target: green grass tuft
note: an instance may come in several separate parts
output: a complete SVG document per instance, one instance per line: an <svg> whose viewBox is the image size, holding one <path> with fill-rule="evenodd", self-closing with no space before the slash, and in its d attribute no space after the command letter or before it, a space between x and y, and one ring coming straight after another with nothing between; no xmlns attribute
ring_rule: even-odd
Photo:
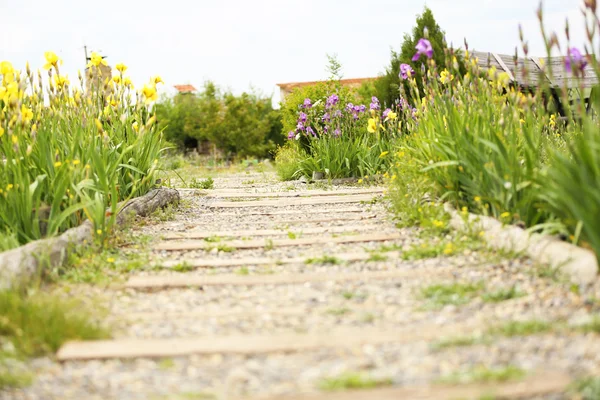
<svg viewBox="0 0 600 400"><path fill-rule="evenodd" d="M448 305L462 305L471 301L483 288L483 283L454 283L452 284L438 284L427 286L421 290L421 294L428 302L430 307L435 308L439 308Z"/></svg>
<svg viewBox="0 0 600 400"><path fill-rule="evenodd" d="M6 290L0 292L0 335L12 342L18 354L28 357L35 357L47 355L55 352L66 340L83 340L100 339L109 337L109 331L90 319L89 311L84 310L81 304L74 300L62 299L43 292L34 292L27 294L17 290Z"/></svg>
<svg viewBox="0 0 600 400"><path fill-rule="evenodd" d="M472 383L499 383L520 380L524 378L527 373L523 370L511 365L500 368L491 368L480 366L464 372L455 373L439 379L441 383L459 384Z"/></svg>
<svg viewBox="0 0 600 400"><path fill-rule="evenodd" d="M515 286L510 287L512 288L506 289L500 289L496 291L484 293L482 299L486 302L490 302L495 303L504 301L524 296L524 293L520 292Z"/></svg>
<svg viewBox="0 0 600 400"><path fill-rule="evenodd" d="M377 379L371 378L363 374L354 372L348 372L336 377L328 378L322 380L319 385L320 389L326 391L334 391L352 389L366 389L392 385L392 380L388 378L386 379Z"/></svg>

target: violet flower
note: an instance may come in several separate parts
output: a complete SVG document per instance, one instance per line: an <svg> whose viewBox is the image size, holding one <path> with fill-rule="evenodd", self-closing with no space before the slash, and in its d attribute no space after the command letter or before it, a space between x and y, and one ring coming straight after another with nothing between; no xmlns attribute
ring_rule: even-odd
<svg viewBox="0 0 600 400"><path fill-rule="evenodd" d="M330 108L337 104L339 100L339 98L337 94L332 94L326 101L326 108Z"/></svg>
<svg viewBox="0 0 600 400"><path fill-rule="evenodd" d="M305 112L300 112L299 115L299 117L298 121L304 123L306 122L307 118L307 114L303 113Z"/></svg>
<svg viewBox="0 0 600 400"><path fill-rule="evenodd" d="M287 136L288 139L291 140L295 138L296 132L294 131L290 131Z"/></svg>
<svg viewBox="0 0 600 400"><path fill-rule="evenodd" d="M388 114L392 111L390 108L387 108L383 111L382 116L384 119L387 118Z"/></svg>
<svg viewBox="0 0 600 400"><path fill-rule="evenodd" d="M346 110L350 112L353 112L354 110L354 105L352 103L348 103L346 106Z"/></svg>
<svg viewBox="0 0 600 400"><path fill-rule="evenodd" d="M424 38L421 38L415 47L417 51L417 53L413 56L412 61L418 61L422 54L427 56L427 58L431 59L433 55L433 49L431 44L430 41Z"/></svg>
<svg viewBox="0 0 600 400"><path fill-rule="evenodd" d="M400 65L400 77L403 79L407 79L414 74L414 71L410 65L404 63Z"/></svg>
<svg viewBox="0 0 600 400"><path fill-rule="evenodd" d="M297 125L297 129L301 131L304 131L305 130L305 126L304 126L303 122L299 121Z"/></svg>
<svg viewBox="0 0 600 400"><path fill-rule="evenodd" d="M337 128L333 131L335 132L333 133L335 137L339 137L341 134L341 132L339 128Z"/></svg>
<svg viewBox="0 0 600 400"><path fill-rule="evenodd" d="M306 98L303 103L302 108L310 108L312 107L312 103L310 99L311 98Z"/></svg>
<svg viewBox="0 0 600 400"><path fill-rule="evenodd" d="M325 122L330 122L331 118L329 113L325 113L322 117L322 121Z"/></svg>
<svg viewBox="0 0 600 400"><path fill-rule="evenodd" d="M316 135L313 129L310 126L306 128L306 130L307 134L311 134L312 136L316 137Z"/></svg>
<svg viewBox="0 0 600 400"><path fill-rule="evenodd" d="M574 65L578 70L583 71L587 65L587 60L577 48L573 47L568 50L568 54L565 58L565 68L567 72L571 73Z"/></svg>
<svg viewBox="0 0 600 400"><path fill-rule="evenodd" d="M342 111L340 110L335 110L333 114L334 119L335 118L343 116L342 115Z"/></svg>
<svg viewBox="0 0 600 400"><path fill-rule="evenodd" d="M370 105L370 109L373 110L379 110L380 108L380 104L378 99L376 98L378 97L373 96L372 99L372 101Z"/></svg>

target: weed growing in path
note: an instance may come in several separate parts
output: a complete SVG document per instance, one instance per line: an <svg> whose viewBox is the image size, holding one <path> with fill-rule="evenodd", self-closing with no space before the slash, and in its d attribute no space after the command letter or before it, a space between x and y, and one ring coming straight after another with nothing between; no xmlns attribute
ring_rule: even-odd
<svg viewBox="0 0 600 400"><path fill-rule="evenodd" d="M421 292L422 297L427 300L429 307L434 309L449 305L462 305L472 301L483 288L483 283L479 282L480 283L463 283L441 284L436 284L428 286L422 289Z"/></svg>
<svg viewBox="0 0 600 400"><path fill-rule="evenodd" d="M353 389L365 389L391 385L393 383L391 379L388 378L384 379L377 379L369 377L361 373L353 372L347 372L336 377L328 378L322 380L319 385L321 390L330 391Z"/></svg>
<svg viewBox="0 0 600 400"><path fill-rule="evenodd" d="M440 382L445 383L457 384L472 383L498 383L510 381L520 380L525 377L526 373L525 371L515 366L509 365L509 366L498 368L491 368L482 366L474 368L464 372L455 373L440 379Z"/></svg>
<svg viewBox="0 0 600 400"><path fill-rule="evenodd" d="M337 257L324 255L326 256L324 256L315 258L310 258L305 260L305 264L322 264L339 265L343 263L343 261Z"/></svg>

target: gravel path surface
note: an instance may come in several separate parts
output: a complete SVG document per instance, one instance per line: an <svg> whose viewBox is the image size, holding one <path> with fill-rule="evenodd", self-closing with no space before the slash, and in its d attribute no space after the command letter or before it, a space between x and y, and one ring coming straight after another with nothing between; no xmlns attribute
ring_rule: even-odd
<svg viewBox="0 0 600 400"><path fill-rule="evenodd" d="M400 256L411 248L429 245L433 239L420 237L418 228L397 229L384 201L280 207L212 208L211 203L236 200L202 196L195 190L182 191L183 201L173 219L163 222L149 221L134 228L135 235L152 237L145 245L154 267L130 272L132 276L230 276L254 276L327 273L341 274L374 271L414 271L410 277L396 279L311 282L295 284L241 286L223 285L157 290L140 290L82 285L71 290L73 296L101 298L110 312L106 322L112 326L114 338L163 339L241 335L327 334L337 329L358 333L370 328L388 332L434 326L439 333L433 341L416 337L408 343L367 344L348 348L249 354L194 354L159 359L145 358L55 362L48 358L33 360L28 366L36 375L34 383L27 388L0 393L0 399L226 399L319 392L328 378L354 373L394 385L429 385L449 376L462 381L477 380L476 369L490 371L514 368L531 375L549 369L567 374L573 379L586 376L600 376L600 328L588 329L600 313L600 283L585 288L573 287L570 283L545 276L527 258L511 258L485 250L468 250L451 256L408 260ZM281 234L234 239L265 239L265 247L245 250L227 249L228 238L210 238L213 249L185 251L150 251L167 233L184 233L192 230L213 231L279 229ZM215 178L215 188L255 193L320 190L348 190L354 187L279 182L266 172ZM271 247L268 240L316 237L337 237L376 233L398 233L400 238L391 241L337 244L324 242L305 246ZM271 265L254 265L250 262L230 267L204 268L158 268L164 261L209 260L235 260L266 257L276 260ZM304 234L303 228L360 227L353 232ZM369 260L342 262L335 257L356 253L369 255ZM445 327L464 324L464 332L448 336ZM568 392L528 398L568 399ZM276 262L294 257L305 262L286 263Z"/></svg>

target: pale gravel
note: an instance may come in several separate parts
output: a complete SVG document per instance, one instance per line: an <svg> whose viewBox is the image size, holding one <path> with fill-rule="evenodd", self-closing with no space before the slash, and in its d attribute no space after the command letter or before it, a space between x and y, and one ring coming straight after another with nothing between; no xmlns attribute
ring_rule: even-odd
<svg viewBox="0 0 600 400"><path fill-rule="evenodd" d="M453 267L452 277L430 274L387 281L325 282L299 285L229 286L177 289L150 292L83 286L73 289L71 294L86 298L101 296L110 315L106 322L114 325L116 337L177 337L215 335L327 332L337 328L370 328L393 329L434 323L442 327L447 324L486 320L482 327L515 319L584 320L599 314L600 306L584 302L600 296L600 283L580 288L581 295L574 294L570 284L536 277L528 259L509 260L468 252L457 256L413 261L394 259L378 262L355 262L338 265L295 265L247 266L249 274L328 273ZM145 359L56 363L48 359L36 359L28 366L36 375L34 386L21 390L0 393L0 399L167 399L182 393L213 393L219 398L244 395L282 395L304 391L315 391L320 379L347 371L363 370L374 377L391 378L396 385L426 384L448 374L480 365L499 367L511 364L529 371L550 366L577 376L600 375L600 334L554 333L521 338L499 338L491 344L436 351L425 341L337 350L324 349L300 353L245 356L223 355L176 357L171 363ZM275 229L282 220L303 221L304 216L315 218L333 217L337 208L353 208L362 212L350 215L378 215L377 220L290 224L280 237L285 238L288 230L296 232L309 227L350 226L380 223L378 233L399 232L402 237L389 243L405 249L421 242L414 228L397 229L386 213L384 204L354 204L214 210L208 205L222 199L206 198L186 191L183 204L174 221L148 224L137 229L137 234L155 236L155 244L165 232L181 232L191 229L222 230ZM515 285L527 296L499 303L485 303L477 298L461 307L449 306L436 310L425 308L419 292L427 285L452 282L483 282L490 291ZM362 243L239 250L231 253L198 251L184 252L153 252L153 260L197 257L201 259L226 259L243 257L308 258L351 252L378 250L383 243ZM277 183L272 175L249 173L230 178L215 177L215 188L237 187L249 191L306 190L307 183ZM258 216L243 213L278 210L304 210L304 215ZM197 269L186 273L194 275L235 273L240 268ZM202 312L232 311L242 313L246 310L254 310L247 316L205 317ZM168 270L135 271L139 275L168 275L181 273ZM283 315L272 310L303 309L302 315ZM155 315L167 312L178 317L163 320ZM139 314L152 314L153 318L127 318ZM313 209L328 210L326 214L310 215ZM344 292L357 294L351 299L344 298ZM545 399L567 398L556 394ZM254 185L244 185L249 180L256 180ZM338 316L342 308L350 311Z"/></svg>

